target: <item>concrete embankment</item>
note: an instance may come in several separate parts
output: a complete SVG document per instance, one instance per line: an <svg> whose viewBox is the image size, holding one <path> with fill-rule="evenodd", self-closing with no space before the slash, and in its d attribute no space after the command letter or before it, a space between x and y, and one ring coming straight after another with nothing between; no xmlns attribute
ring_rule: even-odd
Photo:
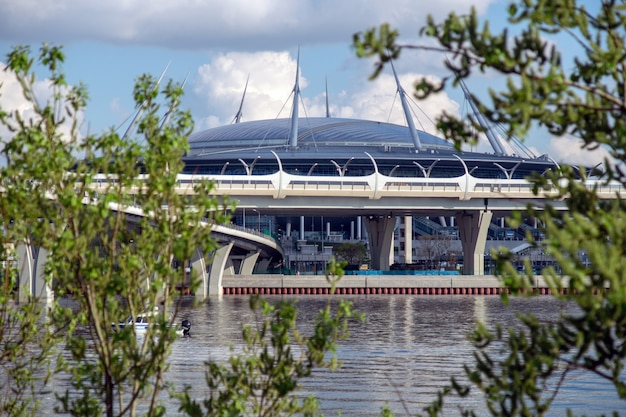
<svg viewBox="0 0 626 417"><path fill-rule="evenodd" d="M373 276L362 275L344 276L336 285L336 294L405 294L428 295L498 295L504 290L499 279L494 276L470 276L466 275L450 276L380 275ZM222 284L224 295L239 295L254 294L321 295L329 293L331 287L323 275L240 275L224 276ZM533 291L542 294L549 294L550 290L541 277L535 277Z"/></svg>

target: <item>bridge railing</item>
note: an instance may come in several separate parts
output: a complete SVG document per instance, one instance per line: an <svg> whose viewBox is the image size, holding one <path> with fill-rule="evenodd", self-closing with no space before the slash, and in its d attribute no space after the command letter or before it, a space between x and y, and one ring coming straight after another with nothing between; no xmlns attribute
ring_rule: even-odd
<svg viewBox="0 0 626 417"><path fill-rule="evenodd" d="M253 229L248 228L233 224L217 224L211 221L207 218L203 218L200 223L206 227L210 227L215 231L220 230L223 234L224 230L229 230L243 232L248 235L254 235L266 241L266 244L277 248L282 251L280 243L277 239L272 236ZM142 207L135 205L128 205L111 203L109 206L112 210L141 217L150 216L146 214Z"/></svg>
<svg viewBox="0 0 626 417"><path fill-rule="evenodd" d="M501 183L487 182L489 183L480 182L475 185L474 191L484 193L484 192L499 193L504 192L525 193L532 192L533 185L527 182L519 183L518 182L514 183L509 182Z"/></svg>
<svg viewBox="0 0 626 417"><path fill-rule="evenodd" d="M258 230L245 227L234 224L222 224L221 226L229 229L241 231L246 233L255 235L276 243L277 244L281 243L277 240L277 239L272 236L259 231Z"/></svg>
<svg viewBox="0 0 626 417"><path fill-rule="evenodd" d="M235 196L248 194L272 196L274 198L283 198L289 196L337 196L366 197L372 199L387 197L424 196L458 198L464 200L475 198L541 198L556 192L543 190L537 197L533 193L533 185L522 179L487 179L474 177L470 174L452 178L398 177L389 177L378 173L357 177L333 176L307 176L290 174L283 171L279 171L273 174L261 175L194 175L180 174L178 180L178 189L180 193L192 193L195 185L207 180L213 181L215 185L215 193ZM596 188L599 195L605 198L612 198L618 195L626 196L626 191L620 183L606 183L602 181L588 180L585 184L589 189ZM92 186L96 188L106 188L116 183L115 178L104 177L96 179ZM128 192L141 192L141 186Z"/></svg>
<svg viewBox="0 0 626 417"><path fill-rule="evenodd" d="M383 190L391 192L415 192L419 193L426 192L435 192L442 193L459 192L463 191L460 185L457 181L441 182L407 181L399 180L394 181L389 181L384 183Z"/></svg>

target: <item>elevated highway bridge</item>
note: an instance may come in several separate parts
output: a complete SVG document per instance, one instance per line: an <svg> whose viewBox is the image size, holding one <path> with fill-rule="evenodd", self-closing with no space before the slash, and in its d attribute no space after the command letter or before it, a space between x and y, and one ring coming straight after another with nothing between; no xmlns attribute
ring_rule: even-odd
<svg viewBox="0 0 626 417"><path fill-rule="evenodd" d="M180 194L191 194L195 192L194 185L207 180L214 181L213 194L237 201L237 212L258 209L266 215L281 216L361 216L367 229L373 269L389 270L394 225L397 217L404 217L405 227L410 230L413 216L454 216L457 221L464 254L464 273L472 275L484 274L484 262L483 258L488 231L493 215L504 216L529 206L540 209L546 204L546 199L555 195L556 191L544 191L535 196L531 184L522 179L492 179L476 178L468 172L461 176L450 178L392 177L378 173L365 176L305 176L279 171L269 175L179 175L177 189ZM608 184L601 181L589 180L585 183L588 188L595 188L600 198L609 199L626 196L626 191L620 183ZM565 201L550 201L555 209L566 210ZM95 187L107 188L107 179L102 177ZM142 193L140 185L129 193Z"/></svg>
<svg viewBox="0 0 626 417"><path fill-rule="evenodd" d="M251 275L257 262L262 265L281 260L284 256L281 245L272 237L255 231L234 225L225 225L203 222L202 227L211 227L211 234L219 246L213 253L203 253L200 249L196 249L193 257L190 261L194 276L201 280L201 285L195 295L201 299L205 298L209 295L221 294L223 275ZM26 241L18 243L16 250L19 280L19 298L22 302L32 295L42 296L46 300L54 297L51 289L45 282L44 274L47 252L43 249ZM147 215L140 207L110 204L110 209L114 212L124 213L127 221L131 223Z"/></svg>
<svg viewBox="0 0 626 417"><path fill-rule="evenodd" d="M361 216L367 229L373 269L388 270L396 217L404 217L405 227L410 231L413 216L454 216L457 220L464 258L464 273L470 275L484 275L484 252L489 227L493 214L502 216L531 205L539 210L555 192L547 191L534 195L531 184L521 179L488 179L474 177L468 172L464 175L452 178L392 177L376 172L370 175L353 177L321 176L305 176L280 171L267 175L178 175L177 192L183 195L195 194L195 185L208 180L214 183L213 194L236 201L236 212L258 209L268 216ZM284 255L282 247L274 238L254 230L234 225L206 224L221 247L211 255L196 251L191 263L194 271L203 283L197 295L201 298L221 293L223 276L250 275L257 266L261 271L272 262L280 261ZM24 243L17 247L20 268L21 286L25 285L33 295L46 290L43 275L46 253ZM585 186L596 189L600 198L609 199L626 196L623 185L588 180ZM114 211L123 211L130 219L145 215L139 206L111 206ZM101 175L93 184L94 190L104 192L115 180ZM137 187L125 192L138 195L142 193L141 181L148 178L140 178ZM565 209L565 201L550 201L556 209Z"/></svg>
<svg viewBox="0 0 626 417"><path fill-rule="evenodd" d="M532 185L523 179L485 179L473 177L469 174L452 178L407 178L389 177L378 173L362 177L299 176L283 172L267 175L244 176L238 175L179 175L177 189L178 194L189 195L196 193L194 185L204 181L212 181L214 185L213 193L237 201L237 210L261 208L264 213L276 215L316 215L323 211L338 215L437 215L466 210L486 210L499 213L509 213L529 206L540 208L546 203L546 198L556 196L556 191L542 191L537 195L533 194ZM610 199L625 195L625 188L619 183L607 184L603 181L587 180L584 184L590 189L595 188L600 198ZM108 179L100 176L93 189L105 191L108 186ZM556 209L565 209L564 202L550 201ZM141 194L142 186L126 191L130 194Z"/></svg>

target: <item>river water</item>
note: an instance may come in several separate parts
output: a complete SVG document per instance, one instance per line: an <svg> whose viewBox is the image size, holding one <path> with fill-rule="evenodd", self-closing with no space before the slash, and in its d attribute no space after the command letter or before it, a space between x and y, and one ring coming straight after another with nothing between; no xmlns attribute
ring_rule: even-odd
<svg viewBox="0 0 626 417"><path fill-rule="evenodd" d="M503 307L498 296L442 296L363 295L343 297L354 302L355 308L365 314L365 322L351 325L351 337L340 344L336 354L344 365L337 371L316 370L313 376L304 381L303 395L314 394L320 400L323 413L328 416L377 416L386 403L397 416L410 416L422 411L423 407L435 399L437 390L449 381L450 376L463 377L462 364L472 360L472 350L466 336L474 327L475 320L479 319L492 327L497 321L507 326L516 324L515 311L533 311L541 320L550 320L572 307L545 296L528 299L513 299L510 307ZM241 327L243 323L253 323L257 318L249 311L248 296L228 296L220 298L212 298L207 304L183 310L181 317L192 321L192 337L176 341L170 360L171 364L167 380L179 386L187 384L193 387L192 394L201 399L206 393L203 362L208 359L223 360L230 354L229 345L237 347L241 340ZM557 398L550 415L557 416L566 415L566 407L571 407L579 414L595 415L614 410L622 410L626 404L618 400L609 384L587 374L580 373L567 381ZM311 327L315 315L324 305L327 299L323 296L266 296L269 301L297 297L300 315L299 327L304 331ZM445 415L459 415L455 408L461 403L475 407L479 415L487 415L479 392L467 399L452 400ZM173 401L168 407L170 415L176 415Z"/></svg>

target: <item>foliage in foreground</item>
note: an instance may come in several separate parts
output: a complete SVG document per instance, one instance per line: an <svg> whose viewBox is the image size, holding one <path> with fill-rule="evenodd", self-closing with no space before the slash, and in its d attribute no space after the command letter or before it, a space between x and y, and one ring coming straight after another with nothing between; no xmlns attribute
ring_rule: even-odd
<svg viewBox="0 0 626 417"><path fill-rule="evenodd" d="M176 175L182 168L181 158L187 148L186 138L193 125L189 114L178 109L181 87L171 81L163 87L150 75L137 79L134 95L143 112L137 124L137 134L145 141L129 140L112 131L96 136L81 137L79 121L88 99L84 86L68 86L61 68L65 57L60 48L44 44L36 62L28 47L17 47L7 55L7 71L16 78L33 113L27 116L19 110L2 112L1 122L13 134L3 140L2 156L5 161L2 168L5 242L5 255L10 244L48 255L36 268L44 270L47 285L58 296L71 295L72 308L53 299L44 319L22 313L36 307L43 292L29 296L27 286L17 288L23 303L18 305L5 304L12 314L22 317L20 327L32 327L36 320L46 320L45 329L60 329L64 337L53 340L45 334L39 342L42 348L57 341L62 353L54 361L56 368L49 371L69 380L72 389L53 393L59 401L55 408L71 415L135 415L139 403L150 416L163 412L156 400L162 388L167 356L175 337L172 325L177 319L178 305L171 292L185 280L184 271L172 269L172 259L190 260L196 247L208 254L215 246L205 222L223 222L225 218L210 194L211 184L197 184L194 196L186 197L176 192ZM112 323L158 308L162 312L144 339L138 339L131 327L115 332ZM48 69L51 92L48 98L37 97L35 73L36 64ZM24 371L20 377L43 384L35 367ZM160 123L162 105L169 110L169 124ZM23 348L7 343L4 351ZM196 280L189 284L194 288L200 283ZM28 346L21 352L28 358ZM158 104L160 95L166 104ZM14 386L11 378L6 385Z"/></svg>
<svg viewBox="0 0 626 417"><path fill-rule="evenodd" d="M80 133L80 120L88 98L84 85L68 86L61 68L65 57L59 47L44 44L35 58L28 47L16 47L8 54L6 71L16 78L31 112L0 109L0 123L11 133L2 139L0 178L0 218L3 236L0 246L4 272L0 295L0 385L4 391L0 399L0 414L12 416L41 415L43 407L74 416L161 416L167 411L162 404L163 395L180 390L165 381L171 347L177 337L173 326L179 319L181 298L176 296L176 286L187 285L194 291L203 284L197 276L187 277L185 267L199 250L208 260L216 245L209 226L213 223L228 224L229 200L212 197L212 183L197 181L192 193L178 193L177 178L193 124L189 113L180 109L181 85L170 81L165 85L150 75L138 77L133 95L141 111L131 137L122 137L114 131L83 137ZM326 365L325 356L339 339L346 336L345 323L352 315L350 306L342 304L336 313L325 310L308 340L294 330L296 308L288 304L274 308L263 305L270 317L260 328L245 330L249 344L245 355L232 358L238 365L236 390L226 392L235 402L225 401L222 395L207 400L208 415L238 415L250 402L256 411L274 415L314 411L312 399L299 406L293 396L300 379L309 375L313 367ZM57 297L44 304L45 291L30 295L27 286L18 284L16 272L28 261L17 256L24 247L47 255L43 267L46 285ZM158 312L156 325L149 327L146 335L139 338L132 326L121 329L112 324L145 311ZM40 65L49 72L50 97L36 96L36 69ZM232 375L209 365L207 381L212 388L228 383ZM181 397L181 411L196 416L196 405L187 397ZM298 359L291 355L292 343L300 344L304 355ZM62 380L70 388L58 392L50 380ZM255 404L250 392L269 402ZM174 268L174 259L182 263L182 268Z"/></svg>
<svg viewBox="0 0 626 417"><path fill-rule="evenodd" d="M604 0L596 2L526 0L510 2L508 28L500 33L491 32L488 22L481 23L474 9L467 15L451 14L440 23L430 17L421 34L435 40L436 46L398 44L398 32L385 24L354 36L354 45L358 56L378 58L373 78L378 75L386 63L399 57L402 51L416 49L438 51L451 74L438 84L423 78L415 82L415 96L422 99L450 84L456 85L477 72L501 73L508 81L504 91L490 90L489 101L471 97L490 121L504 127L508 136L524 137L531 129L542 129L555 136L569 135L579 138L586 149L605 148L611 157L595 175L599 175L598 186L610 183L626 186L626 178L623 168L626 161L626 53L626 2L618 0ZM484 394L486 408L495 416L533 416L546 415L562 387L572 381L574 373L588 372L612 385L618 397L626 401L626 255L626 204L616 194L609 200L601 199L595 187L586 188L579 180L588 180L588 169L561 165L552 171L529 179L537 192L550 191L558 201L566 196L567 212L558 212L550 203L545 207L529 207L527 215L538 217L544 226L545 240L536 243L529 235L528 240L556 259L567 279L563 280L550 268L541 271L555 296L578 307L577 313L565 314L555 323L543 323L531 314L521 314L522 328L510 329L479 327L471 337L475 347L475 362L466 366L469 386L454 380L425 411L431 416L444 414L445 398L450 395L468 396L478 390ZM436 125L460 149L463 142L476 140L480 126L443 114ZM534 280L530 266L526 275L518 275L508 262L502 269L504 284L515 294L530 292ZM578 46L576 57L567 63L555 46L565 39ZM463 415L473 415L476 410L460 410Z"/></svg>

